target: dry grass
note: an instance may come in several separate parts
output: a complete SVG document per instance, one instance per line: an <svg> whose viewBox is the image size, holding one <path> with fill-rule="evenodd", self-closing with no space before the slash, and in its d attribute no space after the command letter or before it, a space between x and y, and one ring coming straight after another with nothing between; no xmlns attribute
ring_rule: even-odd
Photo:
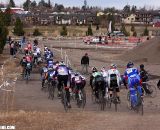
<svg viewBox="0 0 160 130"><path fill-rule="evenodd" d="M12 125L16 126L16 130L76 130L76 127L81 124L79 123L83 120L84 114L77 113L73 114L69 113L59 113L41 112L26 112L22 110L18 111L20 112L11 112L7 114L3 113L1 113L0 120L0 124L11 125Z"/></svg>

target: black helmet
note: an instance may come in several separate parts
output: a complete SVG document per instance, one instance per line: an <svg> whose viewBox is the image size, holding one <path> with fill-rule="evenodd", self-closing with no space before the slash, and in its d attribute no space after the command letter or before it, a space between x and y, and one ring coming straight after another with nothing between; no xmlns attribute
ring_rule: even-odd
<svg viewBox="0 0 160 130"><path fill-rule="evenodd" d="M130 68L134 66L134 63L130 61L127 65L127 68Z"/></svg>
<svg viewBox="0 0 160 130"><path fill-rule="evenodd" d="M141 64L140 67L142 70L144 68L144 64Z"/></svg>
<svg viewBox="0 0 160 130"><path fill-rule="evenodd" d="M97 72L98 71L96 67L93 67L92 70L92 72Z"/></svg>

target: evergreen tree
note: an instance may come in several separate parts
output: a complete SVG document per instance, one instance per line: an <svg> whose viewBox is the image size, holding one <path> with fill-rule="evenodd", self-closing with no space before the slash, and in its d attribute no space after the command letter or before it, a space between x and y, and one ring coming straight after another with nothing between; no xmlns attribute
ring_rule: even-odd
<svg viewBox="0 0 160 130"><path fill-rule="evenodd" d="M9 5L7 6L11 7L15 7L15 3L14 0L10 0L9 3Z"/></svg>
<svg viewBox="0 0 160 130"><path fill-rule="evenodd" d="M31 7L36 7L37 5L36 1L34 0L35 1L31 2Z"/></svg>
<svg viewBox="0 0 160 130"><path fill-rule="evenodd" d="M4 47L6 43L8 32L8 30L4 23L5 23L4 20L4 16L5 14L1 12L0 13L0 54L4 53L3 52Z"/></svg>
<svg viewBox="0 0 160 130"><path fill-rule="evenodd" d="M23 36L24 35L23 24L20 19L21 18L17 18L15 23L14 32L13 33L18 36Z"/></svg>
<svg viewBox="0 0 160 130"><path fill-rule="evenodd" d="M135 36L137 36L137 32L135 30L133 33L133 36L137 37Z"/></svg>
<svg viewBox="0 0 160 130"><path fill-rule="evenodd" d="M60 33L61 36L67 36L67 28L65 24L64 26L63 24L62 29Z"/></svg>
<svg viewBox="0 0 160 130"><path fill-rule="evenodd" d="M42 35L39 31L39 30L40 29L36 28L33 33L33 36L38 36Z"/></svg>
<svg viewBox="0 0 160 130"><path fill-rule="evenodd" d="M149 34L149 31L147 27L147 25L144 30L144 31L143 35L146 36L150 35Z"/></svg>
<svg viewBox="0 0 160 130"><path fill-rule="evenodd" d="M96 25L96 30L99 30L99 25Z"/></svg>
<svg viewBox="0 0 160 130"><path fill-rule="evenodd" d="M52 1L48 0L48 7L51 8L52 7L51 2Z"/></svg>
<svg viewBox="0 0 160 130"><path fill-rule="evenodd" d="M131 27L131 31L134 32L135 30L135 28L133 24Z"/></svg>
<svg viewBox="0 0 160 130"><path fill-rule="evenodd" d="M92 28L90 24L88 27L88 29L86 33L86 35L93 35Z"/></svg>
<svg viewBox="0 0 160 130"><path fill-rule="evenodd" d="M121 31L122 32L123 32L125 36L129 36L129 34L126 29L124 24L122 24Z"/></svg>
<svg viewBox="0 0 160 130"><path fill-rule="evenodd" d="M25 0L27 1L23 3L23 6L24 10L28 11L30 7L31 1L29 0Z"/></svg>
<svg viewBox="0 0 160 130"><path fill-rule="evenodd" d="M3 15L4 24L7 26L9 26L11 22L11 11L9 6L5 11Z"/></svg>

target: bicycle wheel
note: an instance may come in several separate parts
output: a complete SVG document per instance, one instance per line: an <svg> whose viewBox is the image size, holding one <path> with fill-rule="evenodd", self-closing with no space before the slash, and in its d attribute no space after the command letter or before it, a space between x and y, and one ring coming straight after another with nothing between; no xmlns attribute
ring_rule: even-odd
<svg viewBox="0 0 160 130"><path fill-rule="evenodd" d="M50 97L53 101L54 95L54 87L51 82L51 80L48 84L48 91L49 95L48 97L50 100Z"/></svg>
<svg viewBox="0 0 160 130"><path fill-rule="evenodd" d="M118 107L117 109L118 102L117 101L117 97L114 93L113 98L113 102L115 106L115 111L117 112Z"/></svg>
<svg viewBox="0 0 160 130"><path fill-rule="evenodd" d="M143 104L143 100L140 94L139 93L138 91L137 94L137 112L139 112L141 113L142 116L144 113ZM141 111L142 112L140 112L140 111Z"/></svg>
<svg viewBox="0 0 160 130"><path fill-rule="evenodd" d="M105 106L105 99L104 99L102 90L99 89L98 91L99 101L99 105L101 110L104 110Z"/></svg>
<svg viewBox="0 0 160 130"><path fill-rule="evenodd" d="M82 108L84 108L86 104L86 93L84 89L82 89Z"/></svg>
<svg viewBox="0 0 160 130"><path fill-rule="evenodd" d="M151 93L152 94L148 94L153 98L156 97L157 93L156 87L154 85L146 84L146 86Z"/></svg>
<svg viewBox="0 0 160 130"><path fill-rule="evenodd" d="M25 77L26 81L27 85L28 84L29 78L29 73L27 69L26 71Z"/></svg>
<svg viewBox="0 0 160 130"><path fill-rule="evenodd" d="M68 111L68 105L67 100L66 93L64 89L62 89L61 97L62 103L66 112Z"/></svg>

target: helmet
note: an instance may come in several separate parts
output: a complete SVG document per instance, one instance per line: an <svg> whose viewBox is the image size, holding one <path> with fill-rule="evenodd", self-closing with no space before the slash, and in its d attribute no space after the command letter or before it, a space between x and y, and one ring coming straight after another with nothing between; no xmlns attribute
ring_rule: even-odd
<svg viewBox="0 0 160 130"><path fill-rule="evenodd" d="M66 64L62 61L58 63L60 64L58 65L64 65Z"/></svg>
<svg viewBox="0 0 160 130"><path fill-rule="evenodd" d="M76 72L75 75L76 76L78 76L80 74Z"/></svg>
<svg viewBox="0 0 160 130"><path fill-rule="evenodd" d="M116 69L117 68L116 64L112 64L111 63L110 68Z"/></svg>
<svg viewBox="0 0 160 130"><path fill-rule="evenodd" d="M141 64L140 67L142 70L144 68L144 64Z"/></svg>
<svg viewBox="0 0 160 130"><path fill-rule="evenodd" d="M98 71L95 66L94 68L93 66L92 71L93 72L97 72Z"/></svg>
<svg viewBox="0 0 160 130"><path fill-rule="evenodd" d="M105 67L102 67L101 70L101 72L104 72L105 71Z"/></svg>
<svg viewBox="0 0 160 130"><path fill-rule="evenodd" d="M134 65L134 63L130 61L127 65L127 68L132 68Z"/></svg>

